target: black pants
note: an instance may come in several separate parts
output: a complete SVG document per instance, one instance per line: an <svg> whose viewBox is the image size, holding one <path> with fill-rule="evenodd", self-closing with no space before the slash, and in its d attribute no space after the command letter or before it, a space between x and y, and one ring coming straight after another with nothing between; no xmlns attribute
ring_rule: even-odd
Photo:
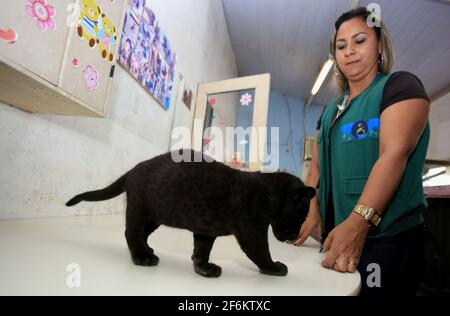
<svg viewBox="0 0 450 316"><path fill-rule="evenodd" d="M377 238L367 239L357 268L361 276L361 296L374 296L394 295L411 296L415 295L421 279L424 265L425 247L425 225L421 224L417 226L393 236ZM322 236L322 244L335 225L334 220L334 211L332 203L326 210L325 218L324 233Z"/></svg>
<svg viewBox="0 0 450 316"><path fill-rule="evenodd" d="M414 296L421 280L424 262L425 234L425 226L422 224L390 237L386 237L367 239L357 268L361 276L361 296L387 295Z"/></svg>

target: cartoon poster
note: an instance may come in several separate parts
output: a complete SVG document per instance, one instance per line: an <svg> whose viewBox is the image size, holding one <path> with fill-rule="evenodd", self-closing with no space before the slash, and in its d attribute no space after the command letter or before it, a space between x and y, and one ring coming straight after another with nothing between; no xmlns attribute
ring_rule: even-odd
<svg viewBox="0 0 450 316"><path fill-rule="evenodd" d="M172 52L170 56L170 59L168 59L168 74L166 80L166 92L164 101L166 109L170 106L170 102L171 96L173 89L173 85L175 77L175 72L176 56L177 55Z"/></svg>
<svg viewBox="0 0 450 316"><path fill-rule="evenodd" d="M152 95L165 109L169 109L175 74L176 57L171 48L168 38L161 29L156 19L154 12L149 7L150 1L138 0L128 0L127 12L126 12L119 53L120 54L119 61L122 66L128 70L131 75L149 91Z"/></svg>
<svg viewBox="0 0 450 316"><path fill-rule="evenodd" d="M80 11L79 20L76 29L79 38L87 43L90 48L98 47L101 57L111 63L114 63L115 57L113 53L115 44L117 43L117 30L114 23L102 9L95 0L82 0L82 4ZM43 14L49 12L40 10L42 7L38 11ZM49 24L52 21L46 20ZM47 8L50 9L51 5ZM56 13L52 11L53 14Z"/></svg>
<svg viewBox="0 0 450 316"><path fill-rule="evenodd" d="M131 67L131 56L137 42L140 22L142 13L144 6L144 0L129 0L127 8L125 15L124 20L121 39L119 47L119 61L125 68L130 69Z"/></svg>
<svg viewBox="0 0 450 316"><path fill-rule="evenodd" d="M155 36L156 19L154 13L148 7L144 7L141 20L137 42L131 58L134 63L137 67L137 79L140 83L144 84L145 79L147 74L150 60L151 47Z"/></svg>

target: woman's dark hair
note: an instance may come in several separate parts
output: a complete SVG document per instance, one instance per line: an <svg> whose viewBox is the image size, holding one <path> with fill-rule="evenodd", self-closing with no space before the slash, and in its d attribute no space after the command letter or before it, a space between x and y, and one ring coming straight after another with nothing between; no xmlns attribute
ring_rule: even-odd
<svg viewBox="0 0 450 316"><path fill-rule="evenodd" d="M370 11L365 7L358 7L344 13L336 20L335 24L335 28L336 32L337 32L342 23L343 23L347 21L356 17L361 17L363 20L368 21L370 16L371 16L372 12ZM374 25L373 27L375 32L377 36L377 39L380 40L381 32L381 27L379 26Z"/></svg>
<svg viewBox="0 0 450 316"><path fill-rule="evenodd" d="M357 7L342 14L336 21L334 25L335 27L331 40L330 47L330 53L336 62L336 39L337 33L341 25L345 22L358 17L365 21L370 21L370 19L375 18L374 25L372 26L376 34L377 39L382 47L382 53L380 54L378 70L385 74L389 73L393 66L394 62L394 55L392 46L386 26L379 16L369 10L365 7ZM337 65L335 63L335 77L340 93L343 93L348 87L348 81L342 73Z"/></svg>

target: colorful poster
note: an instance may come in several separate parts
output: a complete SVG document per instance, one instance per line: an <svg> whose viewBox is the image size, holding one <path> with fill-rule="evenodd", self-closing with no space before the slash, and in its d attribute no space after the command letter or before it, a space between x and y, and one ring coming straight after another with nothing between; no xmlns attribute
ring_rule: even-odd
<svg viewBox="0 0 450 316"><path fill-rule="evenodd" d="M129 0L127 8L124 19L120 44L119 47L119 61L128 71L131 67L131 56L137 42L141 17L144 6L144 0Z"/></svg>
<svg viewBox="0 0 450 316"><path fill-rule="evenodd" d="M165 109L169 109L175 74L176 57L171 48L170 43L167 37L161 29L156 19L154 12L149 7L150 1L138 0L129 0L123 27L119 53L119 63L128 70L131 75L151 93L151 94Z"/></svg>
<svg viewBox="0 0 450 316"><path fill-rule="evenodd" d="M154 40L155 35L156 19L154 14L152 10L148 7L144 7L141 20L137 42L136 46L134 50L131 58L136 60L135 64L137 67L137 79L140 83L144 84L145 80L148 70L150 59L151 47Z"/></svg>

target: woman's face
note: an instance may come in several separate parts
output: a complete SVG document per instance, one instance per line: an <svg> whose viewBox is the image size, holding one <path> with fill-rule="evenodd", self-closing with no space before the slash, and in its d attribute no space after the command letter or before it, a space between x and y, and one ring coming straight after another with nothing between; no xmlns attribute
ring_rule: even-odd
<svg viewBox="0 0 450 316"><path fill-rule="evenodd" d="M126 55L128 56L130 54L131 46L130 42L128 41L126 41L125 44L124 50Z"/></svg>
<svg viewBox="0 0 450 316"><path fill-rule="evenodd" d="M335 56L338 67L346 78L350 81L358 81L366 77L378 64L378 57L381 51L378 43L376 34L374 29L368 26L366 22L361 17L356 17L341 24L336 35L335 52Z"/></svg>

